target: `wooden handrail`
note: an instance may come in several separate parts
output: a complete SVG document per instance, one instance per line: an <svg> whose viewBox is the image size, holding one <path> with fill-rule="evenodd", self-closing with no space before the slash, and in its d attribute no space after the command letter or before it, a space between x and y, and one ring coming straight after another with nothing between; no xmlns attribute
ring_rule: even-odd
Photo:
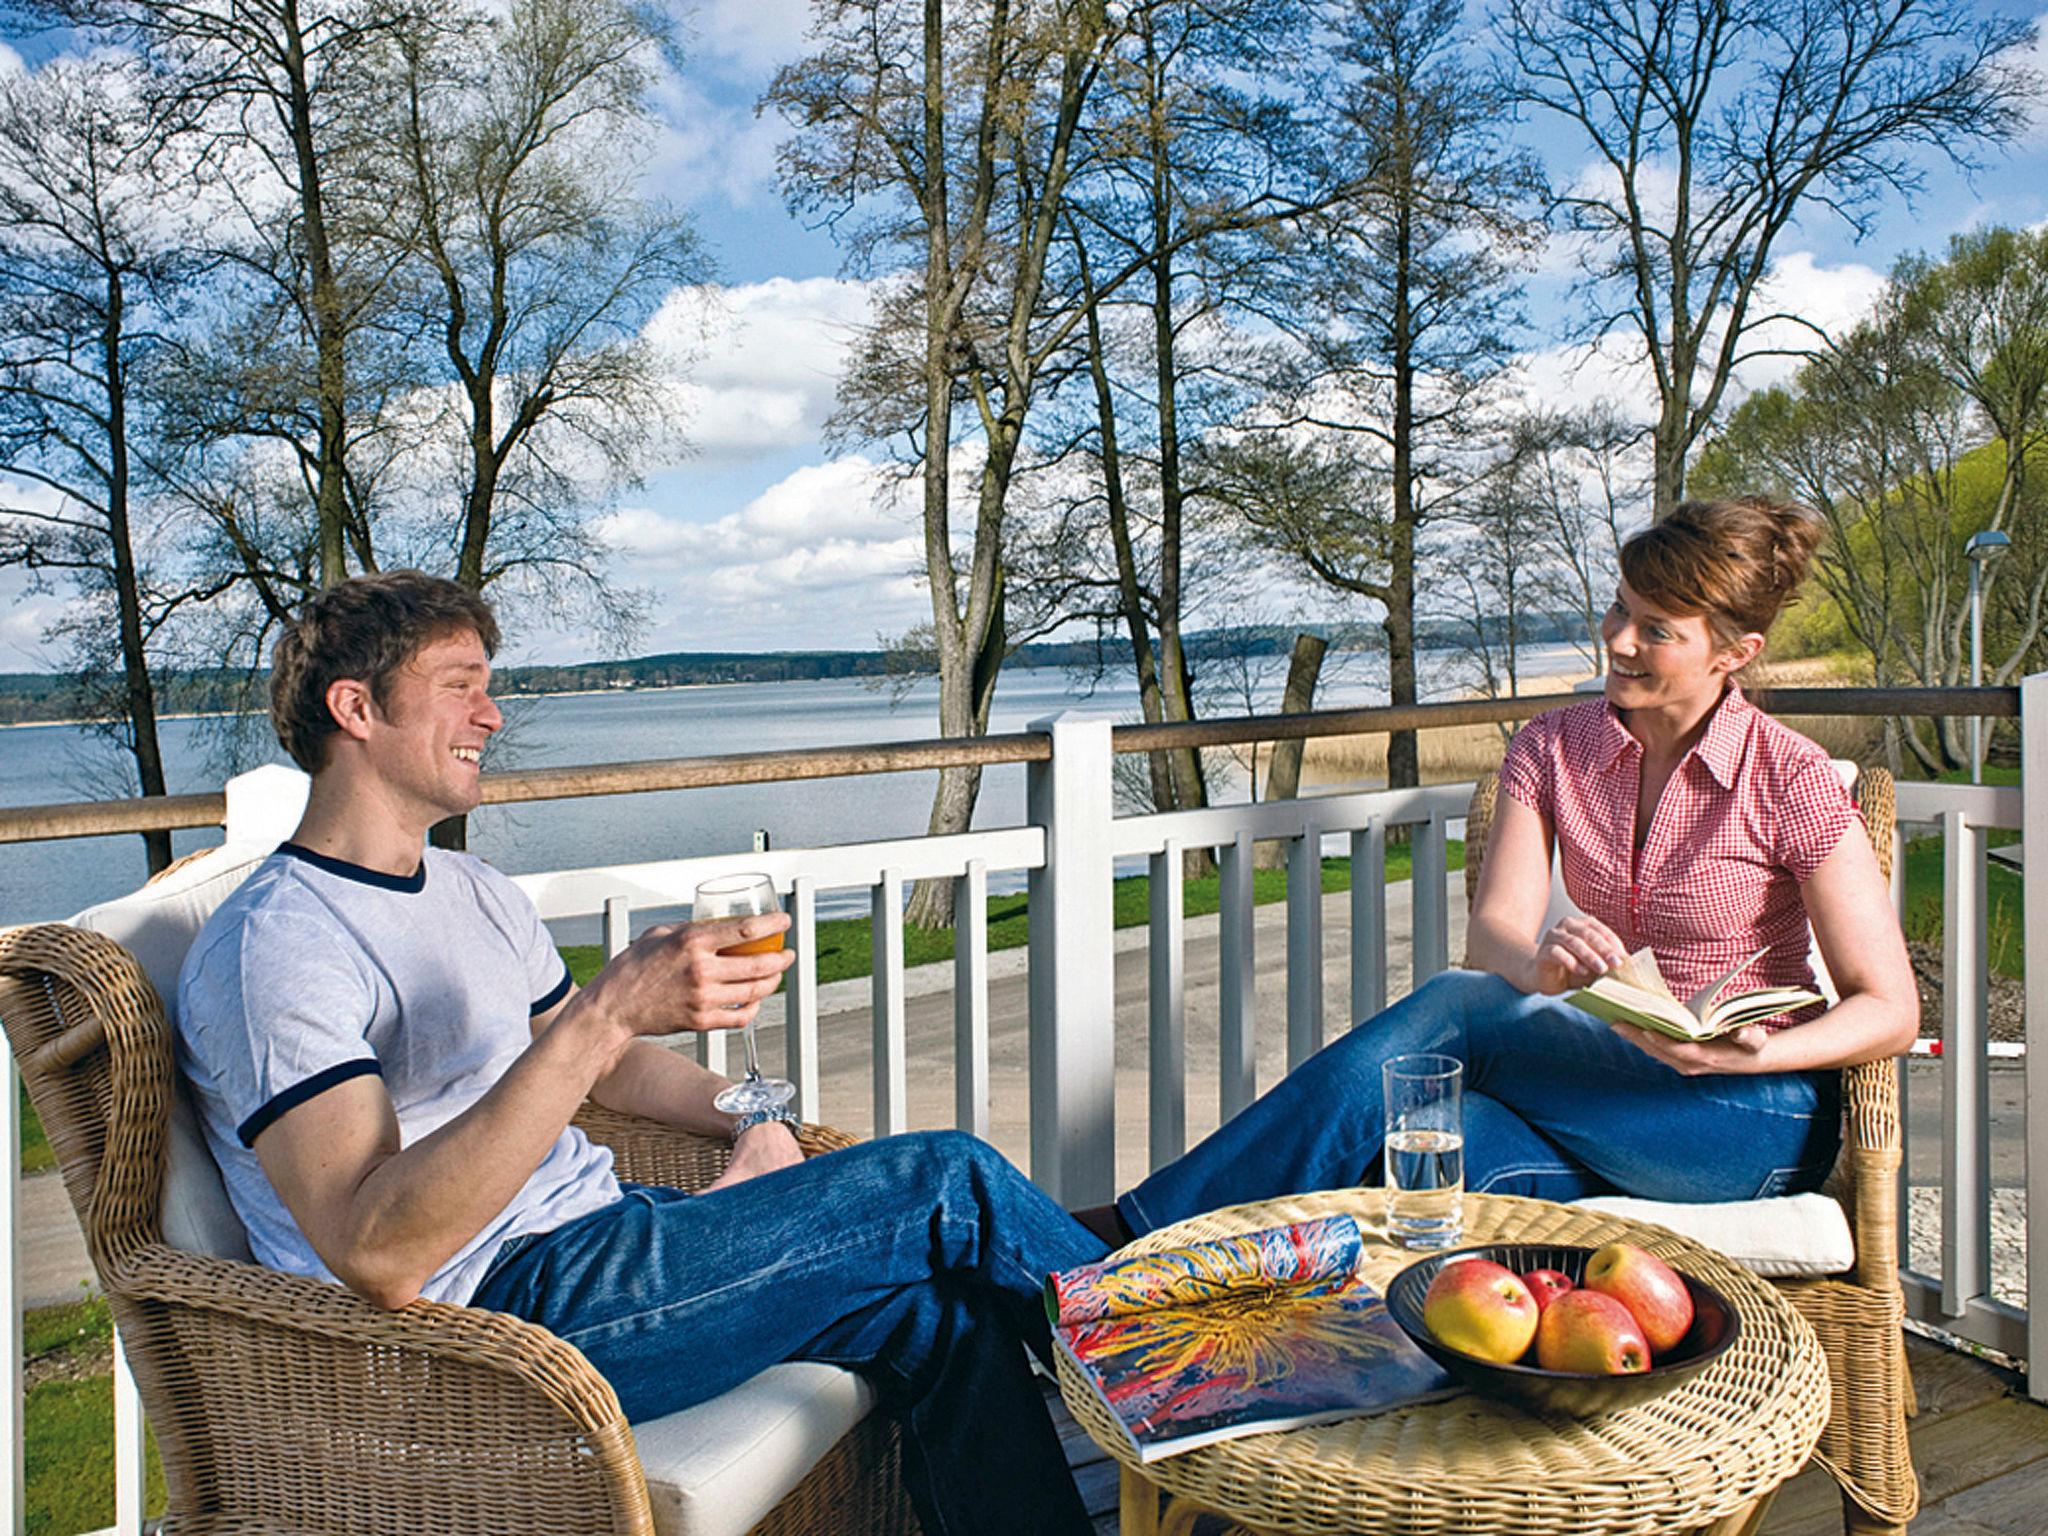
<svg viewBox="0 0 2048 1536"><path fill-rule="evenodd" d="M1050 760L1051 740L1041 733L1022 732L975 738L954 738L508 771L484 775L482 790L485 805L580 797ZM1575 701L1572 695L1548 694L1509 699L1485 699L1117 727L1112 732L1112 750L1121 753L1519 721ZM225 795L216 793L0 808L0 844L221 825L225 817ZM1748 693L1753 703L1775 714L1802 716L1946 716L2017 717L2021 705L2018 687L1977 688L1759 688Z"/></svg>

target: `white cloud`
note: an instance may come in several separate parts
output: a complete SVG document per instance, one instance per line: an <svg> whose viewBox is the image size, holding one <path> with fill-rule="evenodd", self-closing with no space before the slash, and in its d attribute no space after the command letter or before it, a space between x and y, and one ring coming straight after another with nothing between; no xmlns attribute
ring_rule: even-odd
<svg viewBox="0 0 2048 1536"><path fill-rule="evenodd" d="M764 73L799 56L810 22L810 0L702 0L688 24L694 56L729 60L744 69Z"/></svg>
<svg viewBox="0 0 2048 1536"><path fill-rule="evenodd" d="M622 509L605 520L601 532L619 553L619 567L658 592L656 618L645 649L741 649L767 645L865 648L878 632L898 632L926 616L929 605L915 574L922 558L916 483L856 455L797 469L738 510L709 522L693 522L646 505Z"/></svg>
<svg viewBox="0 0 2048 1536"><path fill-rule="evenodd" d="M2014 61L2033 73L2039 93L2033 107L2030 137L2037 143L2048 143L2048 11L2035 19L2035 37L2033 46Z"/></svg>
<svg viewBox="0 0 2048 1536"><path fill-rule="evenodd" d="M687 418L686 436L700 463L725 464L816 445L831 409L850 345L869 313L870 295L866 285L841 279L776 279L728 288L701 287L672 291L645 331L679 381L679 397Z"/></svg>
<svg viewBox="0 0 2048 1536"><path fill-rule="evenodd" d="M0 41L0 76L14 76L24 72L25 64L21 54L3 41Z"/></svg>
<svg viewBox="0 0 2048 1536"><path fill-rule="evenodd" d="M1747 393L1789 380L1804 360L1800 354L1820 347L1823 336L1840 337L1871 309L1884 288L1885 277L1872 267L1852 262L1829 266L1808 251L1789 251L1777 258L1751 303L1752 329L1745 341L1746 358L1739 366L1722 410L1730 409ZM1635 331L1617 327L1598 341L1561 344L1530 351L1518 362L1514 389L1533 403L1553 405L1607 399L1629 418L1646 423L1654 419L1656 404L1654 383ZM1718 335L1710 337L1705 356L1711 359Z"/></svg>

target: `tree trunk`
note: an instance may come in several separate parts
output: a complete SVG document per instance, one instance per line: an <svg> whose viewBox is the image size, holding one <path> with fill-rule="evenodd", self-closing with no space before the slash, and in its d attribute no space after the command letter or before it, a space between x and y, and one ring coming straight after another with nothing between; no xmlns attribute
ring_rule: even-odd
<svg viewBox="0 0 2048 1536"><path fill-rule="evenodd" d="M292 6L281 14L287 29L283 42L283 57L288 83L288 127L299 177L300 223L310 284L317 369L316 505L320 586L329 588L347 577L346 538L347 515L345 473L346 412L345 321L333 263L314 137L303 32Z"/></svg>
<svg viewBox="0 0 2048 1536"><path fill-rule="evenodd" d="M1312 710L1315 691L1327 649L1327 641L1310 633L1299 633L1294 643L1281 706L1281 714L1302 714ZM1297 798L1305 742L1298 738L1274 744L1264 800ZM1285 866L1285 843L1267 842L1259 844L1255 854L1255 868L1275 868Z"/></svg>
<svg viewBox="0 0 2048 1536"><path fill-rule="evenodd" d="M117 620L124 681L124 704L141 795L162 798L167 790L157 726L156 705L143 634L138 575L133 553L128 503L130 479L126 426L126 385L122 341L125 312L123 287L119 274L109 272L107 320L102 338L108 407L108 529L117 606ZM151 875L167 867L172 857L171 832L159 828L142 834Z"/></svg>
<svg viewBox="0 0 2048 1536"><path fill-rule="evenodd" d="M1413 261L1410 199L1397 196L1395 300L1391 336L1393 407L1391 455L1393 509L1385 631L1388 641L1390 702L1396 706L1415 704L1417 692L1415 652L1415 551L1419 510L1416 499L1414 452L1415 326L1409 298ZM1419 755L1415 731L1391 732L1388 750L1388 787L1410 787L1419 784Z"/></svg>

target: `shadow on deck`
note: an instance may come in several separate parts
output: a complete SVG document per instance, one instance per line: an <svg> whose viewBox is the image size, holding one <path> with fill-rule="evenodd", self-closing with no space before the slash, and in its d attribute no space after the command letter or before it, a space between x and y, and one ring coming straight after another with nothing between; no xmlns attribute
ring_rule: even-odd
<svg viewBox="0 0 2048 1536"><path fill-rule="evenodd" d="M1924 1503L1912 1529L1914 1536L2039 1536L2048 1530L2048 1408L2025 1397L2022 1382L2013 1373L1909 1334L1906 1340L1919 1409L1909 1430ZM1836 1485L1823 1471L1809 1467L1781 1489L1757 1536L1842 1536L1842 1507ZM1099 1536L1117 1536L1118 1469L1064 1411L1055 1393L1051 1405L1074 1473ZM1208 1521L1204 1532L1223 1530L1222 1522Z"/></svg>

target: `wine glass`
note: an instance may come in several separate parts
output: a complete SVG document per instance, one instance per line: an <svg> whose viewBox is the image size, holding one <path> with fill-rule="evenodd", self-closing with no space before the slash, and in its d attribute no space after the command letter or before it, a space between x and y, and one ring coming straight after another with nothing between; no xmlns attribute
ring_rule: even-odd
<svg viewBox="0 0 2048 1536"><path fill-rule="evenodd" d="M700 882L694 893L693 918L697 921L738 917L781 911L781 904L770 876L750 872ZM743 1031L746 1066L744 1078L721 1091L713 1100L716 1108L734 1115L786 1105L795 1097L795 1085L783 1079L763 1077L759 1069L755 1032L758 1014L748 1020ZM718 951L724 955L748 955L780 952L784 946L784 932L779 932L727 946Z"/></svg>

